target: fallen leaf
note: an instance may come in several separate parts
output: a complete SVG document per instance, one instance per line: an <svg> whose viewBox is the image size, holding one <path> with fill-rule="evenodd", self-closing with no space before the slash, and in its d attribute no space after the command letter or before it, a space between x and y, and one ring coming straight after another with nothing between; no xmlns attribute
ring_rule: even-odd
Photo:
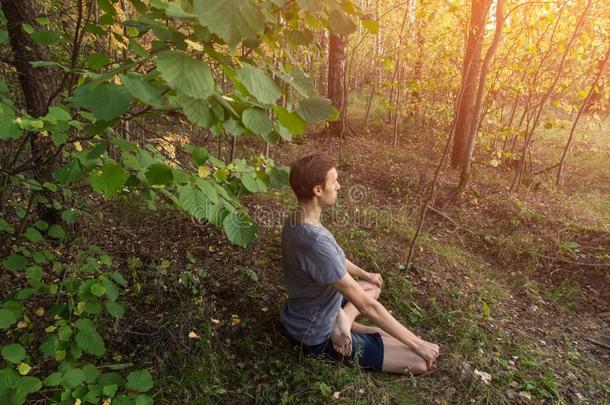
<svg viewBox="0 0 610 405"><path fill-rule="evenodd" d="M220 322L220 320L212 318L210 318L210 321L214 324L219 324Z"/></svg>
<svg viewBox="0 0 610 405"><path fill-rule="evenodd" d="M519 396L525 399L530 400L532 399L531 394L525 391L521 391L517 393Z"/></svg>
<svg viewBox="0 0 610 405"><path fill-rule="evenodd" d="M231 315L231 324L232 326L236 326L240 325L241 321L241 319L236 315Z"/></svg>
<svg viewBox="0 0 610 405"><path fill-rule="evenodd" d="M333 401L334 400L338 400L340 395L340 392L336 391L338 392L334 392L332 396Z"/></svg>
<svg viewBox="0 0 610 405"><path fill-rule="evenodd" d="M189 338L194 339L200 339L200 336L198 335L193 331L191 331L188 335Z"/></svg>
<svg viewBox="0 0 610 405"><path fill-rule="evenodd" d="M35 310L35 314L38 316L43 316L45 312L43 308L41 307L40 307Z"/></svg>
<svg viewBox="0 0 610 405"><path fill-rule="evenodd" d="M480 378L482 382L483 382L489 386L492 378L490 374L486 372L475 369L474 371L474 375Z"/></svg>

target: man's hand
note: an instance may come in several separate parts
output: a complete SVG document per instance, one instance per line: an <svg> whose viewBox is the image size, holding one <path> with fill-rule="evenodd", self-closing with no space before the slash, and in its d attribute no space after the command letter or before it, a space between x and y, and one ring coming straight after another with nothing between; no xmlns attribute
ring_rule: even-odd
<svg viewBox="0 0 610 405"><path fill-rule="evenodd" d="M366 274L363 278L373 284L381 288L383 283L382 275L378 273L374 273L366 272Z"/></svg>
<svg viewBox="0 0 610 405"><path fill-rule="evenodd" d="M438 345L428 342L424 340L421 340L420 344L416 347L412 349L425 360L427 364L429 370L432 369L434 363L439 354L440 349Z"/></svg>

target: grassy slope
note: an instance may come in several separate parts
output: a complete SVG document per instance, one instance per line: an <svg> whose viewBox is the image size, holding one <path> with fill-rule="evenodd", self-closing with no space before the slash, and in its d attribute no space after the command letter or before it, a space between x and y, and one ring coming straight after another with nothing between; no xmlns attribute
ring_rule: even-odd
<svg viewBox="0 0 610 405"><path fill-rule="evenodd" d="M342 190L337 208L325 214L325 222L351 259L369 271L380 271L387 282L380 301L413 330L442 346L440 368L424 378L375 374L317 359L301 357L278 333L274 322L285 298L278 245L281 213L296 204L287 189L246 198L246 204L261 224L259 240L246 249L231 247L215 229L191 222L172 211L163 209L153 216L129 202L108 204L108 229L121 244L103 240L100 245L128 262L133 282L137 277L143 289L132 291L133 325L116 340L115 351L125 353L125 347L133 350L127 357L153 367L157 372L156 399L163 402L254 402L317 403L337 399L349 403L477 402L498 403L514 401L585 402L607 403L610 392L608 381L608 352L584 339L588 336L601 341L607 326L598 315L608 311L608 268L578 266L568 262L608 263L607 252L610 245L609 190L602 180L610 177L610 168L599 163L609 152L606 144L593 151L577 150L566 175L566 192L555 190L548 178L526 183L527 192L511 195L504 190L511 174L501 167L476 166L476 178L469 197L455 206L450 191L456 180L450 173L443 177L434 206L446 216L430 212L415 257L416 269L405 272L406 247L415 227L420 193L428 182L438 153L414 139L403 139L409 150L388 149L383 127L377 126L375 140L350 138L344 144L340 179ZM320 139L282 147L282 156L273 158L285 163L310 150L338 150L337 141ZM479 371L491 374L490 385L482 382ZM187 337L193 331L199 338Z"/></svg>

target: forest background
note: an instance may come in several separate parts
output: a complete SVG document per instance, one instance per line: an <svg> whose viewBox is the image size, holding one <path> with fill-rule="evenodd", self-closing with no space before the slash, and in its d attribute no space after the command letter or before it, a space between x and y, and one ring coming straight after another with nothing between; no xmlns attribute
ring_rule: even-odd
<svg viewBox="0 0 610 405"><path fill-rule="evenodd" d="M207 402L299 403L338 402L412 403L483 402L605 403L609 398L610 138L610 7L606 1L422 0L182 0L1 0L0 31L0 347L0 402L129 404ZM441 345L440 367L426 377L378 375L298 354L277 331L275 320L285 298L278 246L282 215L297 205L287 185L289 163L306 152L323 150L338 156L342 190L338 204L323 219L351 259L367 270L381 272L387 284L380 300L407 326Z"/></svg>

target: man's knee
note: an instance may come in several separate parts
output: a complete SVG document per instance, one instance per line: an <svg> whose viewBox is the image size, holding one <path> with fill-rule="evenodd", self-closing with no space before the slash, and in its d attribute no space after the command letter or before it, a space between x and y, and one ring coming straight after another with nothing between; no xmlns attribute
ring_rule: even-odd
<svg viewBox="0 0 610 405"><path fill-rule="evenodd" d="M373 284L372 289L373 298L378 299L381 293L381 287L377 286L378 285L374 285Z"/></svg>

